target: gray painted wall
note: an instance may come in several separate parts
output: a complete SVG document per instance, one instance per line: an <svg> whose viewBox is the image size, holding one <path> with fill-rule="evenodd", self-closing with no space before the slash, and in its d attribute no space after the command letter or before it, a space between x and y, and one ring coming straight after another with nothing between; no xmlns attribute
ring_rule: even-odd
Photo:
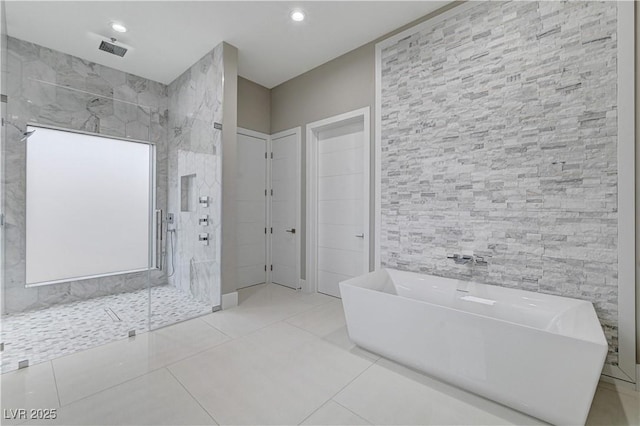
<svg viewBox="0 0 640 426"><path fill-rule="evenodd" d="M306 278L306 189L306 131L304 126L309 123L332 116L369 106L374 114L375 90L374 44L370 43L322 65L283 84L273 88L271 92L271 133L275 133L302 125L302 150L301 239L301 278ZM371 120L371 142L373 147L373 120ZM370 238L371 246L373 248L373 238ZM372 162L370 170L374 170Z"/></svg>
<svg viewBox="0 0 640 426"><path fill-rule="evenodd" d="M636 363L640 365L640 228L640 166L640 141L638 141L638 135L640 135L640 64L640 31L636 31L635 48L636 70L635 86L636 92L635 96L636 114L636 142L635 153L636 177L635 181L636 199L636 292ZM640 7L635 6L635 23L636 29L640 21Z"/></svg>
<svg viewBox="0 0 640 426"><path fill-rule="evenodd" d="M370 168L372 177L370 198L371 202L370 235L373 237L374 218L373 213L374 191L374 172L373 143L375 139L375 57L375 44L381 40L440 14L458 5L461 2L454 2L432 13L422 17L388 34L271 89L271 134L302 125L302 184L301 207L301 278L306 278L306 163L306 132L304 126L309 123L365 107L370 107L370 129L372 153ZM370 239L370 264L373 265L373 257L374 237Z"/></svg>
<svg viewBox="0 0 640 426"><path fill-rule="evenodd" d="M271 91L265 87L242 77L238 77L238 108L237 123L238 127L267 134L271 134Z"/></svg>

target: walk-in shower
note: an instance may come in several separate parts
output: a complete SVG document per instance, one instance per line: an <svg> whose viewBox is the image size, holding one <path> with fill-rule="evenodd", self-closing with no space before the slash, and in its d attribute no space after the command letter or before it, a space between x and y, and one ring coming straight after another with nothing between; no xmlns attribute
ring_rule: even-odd
<svg viewBox="0 0 640 426"><path fill-rule="evenodd" d="M10 37L7 41L8 78L3 87L3 117L6 123L2 135L2 238L4 254L1 260L2 292L2 332L0 344L2 373L215 311L220 307L219 233L220 161L214 144L191 144L184 140L177 141L169 126L171 94L190 86L181 80L172 87ZM192 186L186 194L178 184L182 175L193 175ZM180 207L186 196L197 200L184 211ZM173 117L181 121L182 111L178 108ZM220 131L210 127L211 139ZM207 234L206 245L200 238Z"/></svg>

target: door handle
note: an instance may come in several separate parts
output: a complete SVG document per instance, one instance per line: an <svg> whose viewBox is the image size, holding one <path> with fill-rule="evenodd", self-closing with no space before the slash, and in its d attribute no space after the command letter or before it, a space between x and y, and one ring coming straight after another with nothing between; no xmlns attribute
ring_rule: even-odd
<svg viewBox="0 0 640 426"><path fill-rule="evenodd" d="M356 234L355 237L360 238L364 238L364 233L360 234Z"/></svg>
<svg viewBox="0 0 640 426"><path fill-rule="evenodd" d="M286 230L286 232L290 233L295 234L296 232L295 228L290 229Z"/></svg>

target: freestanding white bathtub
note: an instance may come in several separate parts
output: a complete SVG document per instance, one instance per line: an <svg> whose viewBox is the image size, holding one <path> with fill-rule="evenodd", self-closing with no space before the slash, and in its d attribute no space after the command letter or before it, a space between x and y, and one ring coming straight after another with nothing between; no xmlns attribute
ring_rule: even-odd
<svg viewBox="0 0 640 426"><path fill-rule="evenodd" d="M475 393L553 424L583 424L586 420L607 352L607 343L592 304L586 301L389 269L383 269L339 283L349 335L353 342L362 347Z"/></svg>

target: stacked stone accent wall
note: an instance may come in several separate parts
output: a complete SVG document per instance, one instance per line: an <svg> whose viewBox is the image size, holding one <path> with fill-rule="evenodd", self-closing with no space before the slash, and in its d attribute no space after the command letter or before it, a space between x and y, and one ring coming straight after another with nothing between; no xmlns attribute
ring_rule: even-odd
<svg viewBox="0 0 640 426"><path fill-rule="evenodd" d="M611 347L607 362L617 365L617 230L617 2L482 2L430 25L416 27L415 32L381 51L382 140L381 259L384 266L588 300L593 302ZM488 265L458 265L446 258L449 253L472 253L486 258Z"/></svg>

